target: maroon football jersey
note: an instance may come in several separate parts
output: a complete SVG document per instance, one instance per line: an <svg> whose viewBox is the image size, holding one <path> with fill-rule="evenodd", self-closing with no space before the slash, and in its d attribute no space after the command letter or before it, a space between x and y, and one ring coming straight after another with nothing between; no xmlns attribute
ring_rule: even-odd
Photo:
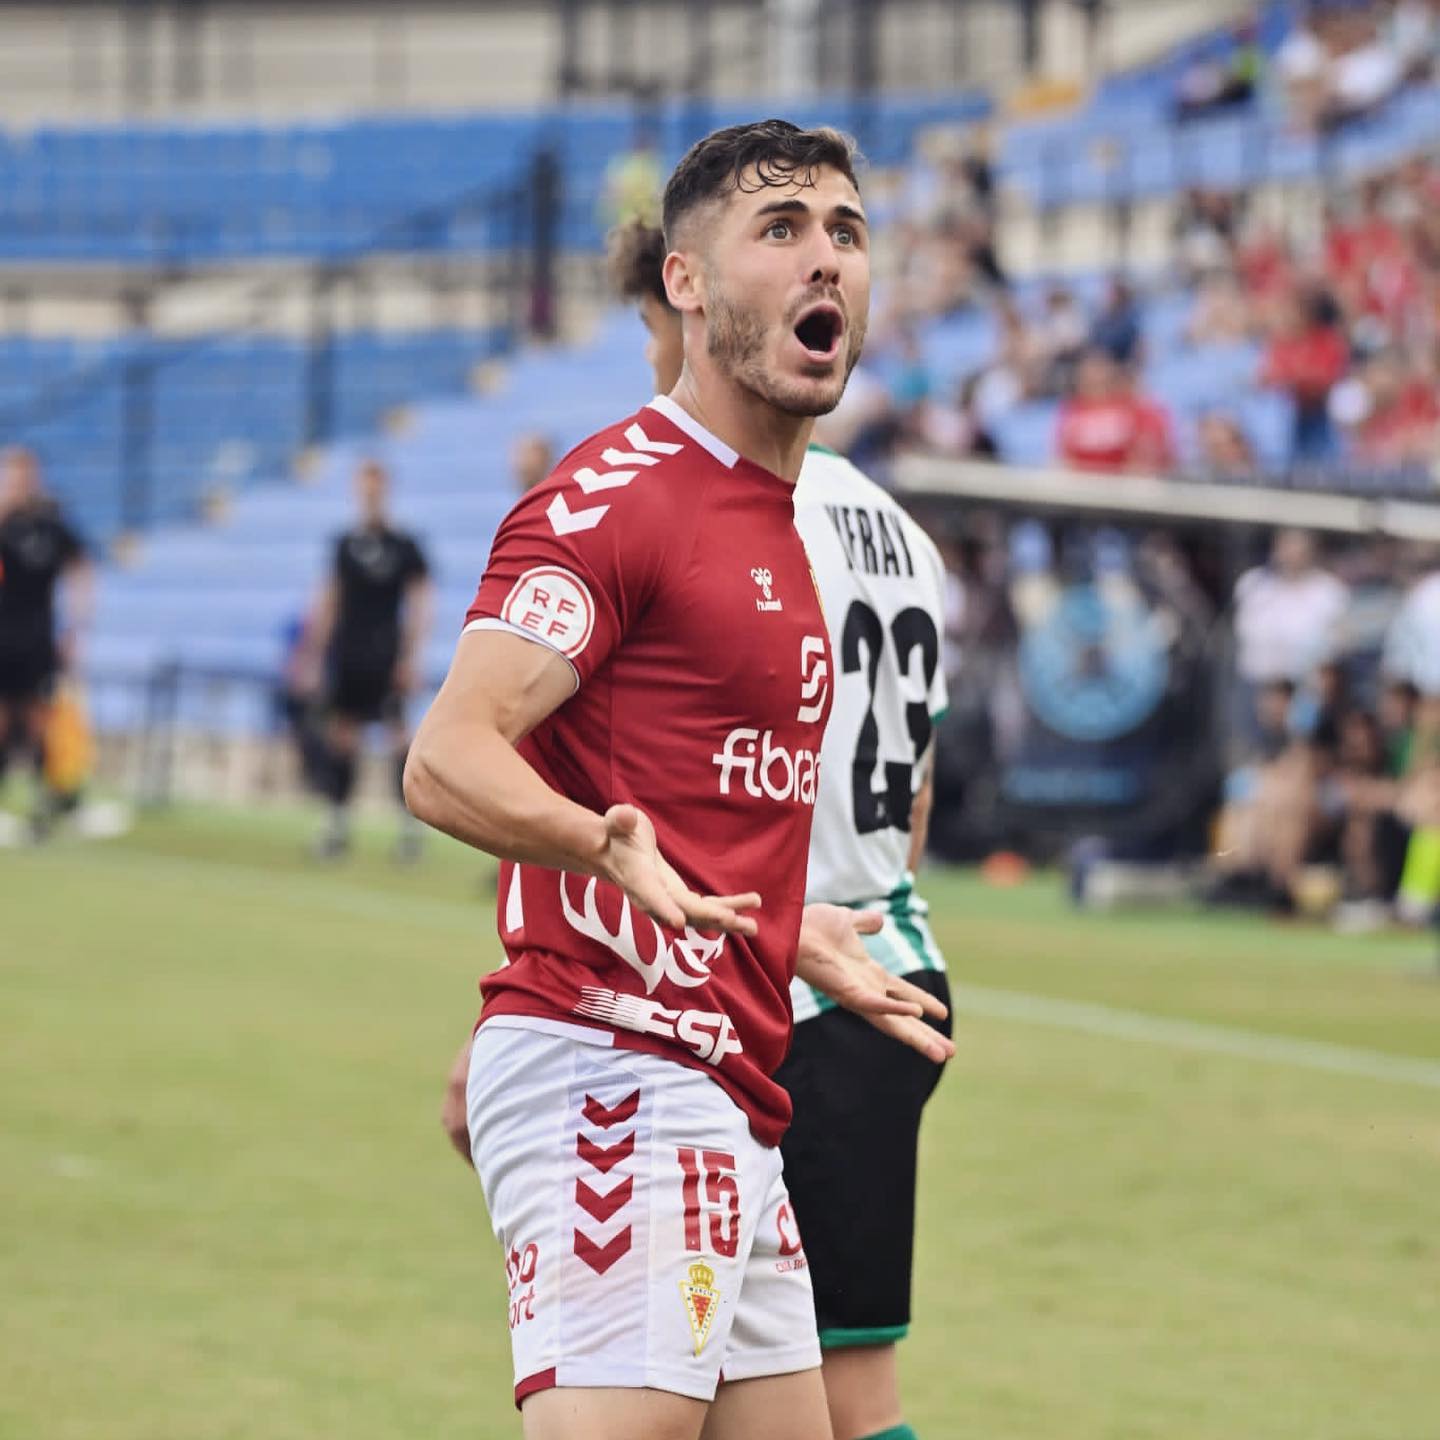
<svg viewBox="0 0 1440 1440"><path fill-rule="evenodd" d="M509 963L482 980L483 1019L583 1034L596 1042L654 1053L706 1071L745 1109L757 1138L776 1144L789 1121L789 1097L770 1077L787 1050L791 1021L788 991L805 893L808 845L832 670L826 628L805 550L794 526L792 486L735 453L664 396L634 416L584 442L514 508L500 528L466 628L497 628L531 637L565 657L576 672L576 693L519 745L522 754L556 791L597 812L628 801L651 817L662 852L690 887L703 894L761 893L758 935L712 937L660 927L607 882L525 864L502 865L499 921Z"/></svg>

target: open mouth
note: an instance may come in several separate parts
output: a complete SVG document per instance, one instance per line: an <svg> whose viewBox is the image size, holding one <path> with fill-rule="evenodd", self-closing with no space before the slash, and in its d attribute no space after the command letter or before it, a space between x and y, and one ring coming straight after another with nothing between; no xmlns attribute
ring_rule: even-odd
<svg viewBox="0 0 1440 1440"><path fill-rule="evenodd" d="M830 360L836 355L844 329L844 317L837 307L831 304L822 304L806 312L795 325L794 332L801 345L814 360Z"/></svg>

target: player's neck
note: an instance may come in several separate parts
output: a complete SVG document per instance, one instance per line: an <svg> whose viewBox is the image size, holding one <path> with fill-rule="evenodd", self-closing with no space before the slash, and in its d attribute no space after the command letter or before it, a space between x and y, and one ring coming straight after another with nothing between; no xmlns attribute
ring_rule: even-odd
<svg viewBox="0 0 1440 1440"><path fill-rule="evenodd" d="M794 485L797 481L814 426L814 417L794 416L781 411L758 395L709 370L698 374L687 363L669 397L701 425L748 461Z"/></svg>

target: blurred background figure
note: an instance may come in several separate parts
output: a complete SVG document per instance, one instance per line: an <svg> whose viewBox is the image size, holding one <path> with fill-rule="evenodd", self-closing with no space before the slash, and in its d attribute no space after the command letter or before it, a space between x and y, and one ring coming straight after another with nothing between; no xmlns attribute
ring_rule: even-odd
<svg viewBox="0 0 1440 1440"><path fill-rule="evenodd" d="M84 777L88 747L78 696L73 690L57 700L57 685L77 672L93 607L93 570L84 545L45 488L37 459L30 451L17 447L6 451L0 462L0 782L11 760L32 773L35 795L31 808L31 835L43 839L59 813L74 806Z"/></svg>
<svg viewBox="0 0 1440 1440"><path fill-rule="evenodd" d="M517 494L523 495L544 481L553 469L556 457L551 442L546 436L536 433L530 433L517 438L512 448L512 466Z"/></svg>
<svg viewBox="0 0 1440 1440"><path fill-rule="evenodd" d="M1242 574L1235 587L1234 614L1238 703L1234 716L1241 744L1259 738L1255 727L1261 722L1258 700L1262 688L1283 683L1295 688L1340 651L1343 626L1350 597L1346 585L1320 564L1315 536L1302 530L1286 529L1275 534L1268 563Z"/></svg>
<svg viewBox="0 0 1440 1440"><path fill-rule="evenodd" d="M1264 51L1257 42L1257 28L1253 20L1247 19L1236 23L1231 36L1231 44L1222 56L1197 60L1184 70L1176 86L1175 118L1183 122L1217 114L1249 103L1258 93L1266 62Z"/></svg>
<svg viewBox="0 0 1440 1440"><path fill-rule="evenodd" d="M355 481L357 524L336 541L332 567L306 625L300 664L311 693L323 690L326 715L329 817L314 847L319 858L334 859L346 854L351 842L351 809L364 735L370 724L384 725L400 822L394 855L404 862L419 857L421 829L404 808L402 782L410 735L406 706L419 685L418 665L431 624L433 600L427 561L414 537L392 525L389 510L390 477L382 465L370 459L360 466Z"/></svg>

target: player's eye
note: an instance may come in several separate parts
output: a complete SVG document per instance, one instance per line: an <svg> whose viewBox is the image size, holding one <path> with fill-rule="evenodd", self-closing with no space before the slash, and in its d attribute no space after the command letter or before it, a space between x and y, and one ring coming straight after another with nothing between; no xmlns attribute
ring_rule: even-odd
<svg viewBox="0 0 1440 1440"><path fill-rule="evenodd" d="M858 241L858 237L854 229L848 225L838 225L832 233L836 243L845 246L854 246Z"/></svg>
<svg viewBox="0 0 1440 1440"><path fill-rule="evenodd" d="M786 239L794 232L790 221L782 219L777 219L772 221L767 225L765 233L767 238L778 239Z"/></svg>

